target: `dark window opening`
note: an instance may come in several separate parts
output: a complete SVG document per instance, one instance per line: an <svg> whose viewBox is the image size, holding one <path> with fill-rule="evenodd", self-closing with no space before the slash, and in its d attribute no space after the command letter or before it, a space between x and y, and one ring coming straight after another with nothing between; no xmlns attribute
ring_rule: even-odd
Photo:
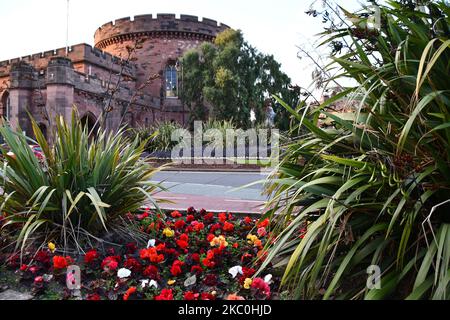
<svg viewBox="0 0 450 320"><path fill-rule="evenodd" d="M10 97L8 92L5 92L3 95L1 102L2 104L1 116L5 119L8 120L10 119L10 107L11 109L10 102Z"/></svg>
<svg viewBox="0 0 450 320"><path fill-rule="evenodd" d="M96 119L94 115L90 114L86 114L85 116L81 118L81 122L83 126L87 127L88 132L91 132L93 128L97 128L99 126L96 126Z"/></svg>
<svg viewBox="0 0 450 320"><path fill-rule="evenodd" d="M171 63L166 67L165 72L165 79L166 97L177 97L178 95L178 76L176 67L175 63Z"/></svg>

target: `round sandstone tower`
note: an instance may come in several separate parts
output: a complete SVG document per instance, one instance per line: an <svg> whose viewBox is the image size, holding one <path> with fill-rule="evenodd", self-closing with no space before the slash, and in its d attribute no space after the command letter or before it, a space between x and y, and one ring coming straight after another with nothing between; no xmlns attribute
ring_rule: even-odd
<svg viewBox="0 0 450 320"><path fill-rule="evenodd" d="M178 18L173 14L157 14L156 17L149 15L135 16L133 20L129 17L116 20L100 27L95 34L95 47L116 56L126 59L128 55L128 47L133 47L138 39L145 39L144 43L137 49L133 61L137 66L136 81L137 87L154 75L160 74L160 81L153 81L144 91L151 96L165 98L166 86L166 71L168 66L175 65L177 61L187 50L198 47L202 42L213 42L217 34L229 28L228 26L206 18L200 20L197 16L182 15Z"/></svg>

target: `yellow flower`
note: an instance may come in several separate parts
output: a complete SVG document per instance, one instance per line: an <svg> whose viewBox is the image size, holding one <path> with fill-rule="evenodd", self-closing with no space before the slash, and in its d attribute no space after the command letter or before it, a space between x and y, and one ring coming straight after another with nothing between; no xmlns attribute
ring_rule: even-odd
<svg viewBox="0 0 450 320"><path fill-rule="evenodd" d="M48 245L48 249L53 253L54 253L56 249L56 245L52 242L49 242Z"/></svg>
<svg viewBox="0 0 450 320"><path fill-rule="evenodd" d="M251 286L253 281L251 280L253 279L247 278L246 278L244 282L244 285L243 285L245 289L250 289Z"/></svg>
<svg viewBox="0 0 450 320"><path fill-rule="evenodd" d="M176 280L170 280L166 283L170 286L171 286L176 283Z"/></svg>
<svg viewBox="0 0 450 320"><path fill-rule="evenodd" d="M163 235L164 235L169 238L173 237L175 233L174 231L169 228L165 228L163 231Z"/></svg>
<svg viewBox="0 0 450 320"><path fill-rule="evenodd" d="M247 237L247 239L249 244L253 244L259 240L257 236L250 234Z"/></svg>
<svg viewBox="0 0 450 320"><path fill-rule="evenodd" d="M228 246L228 242L227 242L225 237L223 236L219 236L219 237L212 238L214 239L210 242L211 247L215 247L216 246L220 247L221 246L226 247Z"/></svg>

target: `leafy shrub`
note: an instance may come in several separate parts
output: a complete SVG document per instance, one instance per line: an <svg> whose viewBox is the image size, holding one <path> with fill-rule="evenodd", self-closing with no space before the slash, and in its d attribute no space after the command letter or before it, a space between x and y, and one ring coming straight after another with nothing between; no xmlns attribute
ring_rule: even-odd
<svg viewBox="0 0 450 320"><path fill-rule="evenodd" d="M343 76L353 78L359 86L349 88L313 110L305 110L305 104L295 109L283 104L291 113L295 122L291 129L294 133L303 127L309 133L295 139L286 146L286 152L278 169L273 173L267 190L272 196L269 214L277 219L277 236L263 267L281 256L280 263L286 267L282 285L290 289L294 297L310 299L383 299L390 298L413 299L448 299L450 294L450 221L449 217L450 159L450 73L449 7L443 1L426 3L427 12L391 1L388 6L381 7L382 30L375 33L353 28L347 28L325 33L331 38L326 43L346 37L351 43L351 50L334 59L333 67L340 66ZM361 97L355 121L345 120L326 111L327 106L346 95L351 100ZM367 288L367 268L374 264L381 269L381 287ZM333 119L336 128L322 129L316 125L321 113Z"/></svg>
<svg viewBox="0 0 450 320"><path fill-rule="evenodd" d="M152 201L150 194L157 187L149 181L155 170L140 158L144 148L144 143L140 144L137 140L131 141L123 137L123 132L109 133L102 132L97 136L90 138L86 127L82 125L74 109L70 125L61 117L56 119L56 137L53 145L48 144L36 123L32 120L34 134L45 156L43 164L38 161L29 145L28 139L23 134L14 132L8 125L0 125L0 131L13 155L2 150L5 161L0 170L3 193L0 197L2 212L6 213L7 225L17 225L21 228L17 236L17 244L24 248L28 239L36 239L35 232L43 232L47 239L64 239L65 243L78 243L82 236L97 236L116 222L119 217L128 212L136 210L147 201Z"/></svg>
<svg viewBox="0 0 450 320"><path fill-rule="evenodd" d="M197 134L203 134L204 136L204 144L210 144L209 140L210 141L214 140L214 132L220 133L223 138L222 142L224 147L226 144L226 138L227 130L236 130L237 128L232 119L230 120L215 120L211 119L206 122L202 124L203 133L197 132Z"/></svg>
<svg viewBox="0 0 450 320"><path fill-rule="evenodd" d="M168 151L172 149L178 142L176 141L172 141L172 133L176 130L184 128L179 124L175 122L158 122L149 127L141 127L131 130L131 137L137 137L141 141L147 141L145 149L149 152L160 151Z"/></svg>

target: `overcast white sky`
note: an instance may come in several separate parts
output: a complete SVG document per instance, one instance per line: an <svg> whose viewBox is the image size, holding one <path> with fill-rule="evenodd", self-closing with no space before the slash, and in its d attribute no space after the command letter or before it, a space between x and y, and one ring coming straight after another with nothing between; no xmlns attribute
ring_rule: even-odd
<svg viewBox="0 0 450 320"><path fill-rule="evenodd" d="M282 69L291 77L294 83L304 86L309 86L311 70L310 62L305 59L301 61L297 58L297 46L314 40L313 36L322 30L320 20L308 16L304 13L314 0L169 0L70 0L69 44L87 43L93 45L93 36L96 29L106 22L128 16L162 13L189 14L213 19L243 31L247 41L264 53L273 54L282 65ZM0 0L0 28L1 32L0 61L58 48L66 46L66 10L67 0ZM347 7L356 5L359 0L342 0L338 2Z"/></svg>

